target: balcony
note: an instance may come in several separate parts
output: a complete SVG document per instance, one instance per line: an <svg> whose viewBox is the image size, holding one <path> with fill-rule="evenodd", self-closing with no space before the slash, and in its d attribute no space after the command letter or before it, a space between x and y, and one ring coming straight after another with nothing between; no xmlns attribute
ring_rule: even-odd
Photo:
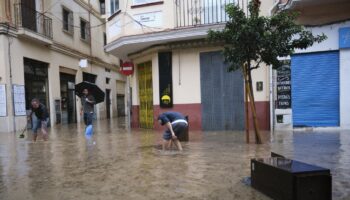
<svg viewBox="0 0 350 200"><path fill-rule="evenodd" d="M15 4L15 23L18 29L18 35L41 43L48 44L52 44L52 37L53 39L52 30L52 19L41 13L31 8L30 8L23 4Z"/></svg>
<svg viewBox="0 0 350 200"><path fill-rule="evenodd" d="M298 22L304 25L313 25L311 26L327 24L341 21L348 20L350 17L349 9L350 9L350 0L279 0L271 10L272 14L284 10L291 10L296 11L300 13L298 20Z"/></svg>
<svg viewBox="0 0 350 200"><path fill-rule="evenodd" d="M229 4L235 3L235 0L215 0L217 1L211 0L175 0L175 24L176 28L205 25L225 23L228 19L228 16L225 11L225 7Z"/></svg>
<svg viewBox="0 0 350 200"><path fill-rule="evenodd" d="M116 18L107 25L108 29L110 42L105 46L105 50L110 53L117 56L122 59L126 59L130 54L144 50L150 47L177 42L206 39L209 29L217 30L221 30L225 27L225 23L229 18L224 9L228 4L238 2L235 0L175 0L173 1L164 1L164 4L157 5L154 11L146 10L141 11L133 10L133 17L138 23L134 22L127 17L123 19L124 15L120 15L120 18ZM246 0L238 1L243 2L247 5Z"/></svg>

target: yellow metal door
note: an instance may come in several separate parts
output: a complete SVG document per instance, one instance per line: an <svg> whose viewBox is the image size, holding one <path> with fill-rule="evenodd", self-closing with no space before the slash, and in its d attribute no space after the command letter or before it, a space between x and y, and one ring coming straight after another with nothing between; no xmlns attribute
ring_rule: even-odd
<svg viewBox="0 0 350 200"><path fill-rule="evenodd" d="M140 109L139 118L140 116L140 127L143 128L149 128L149 129L153 128L153 98L152 77L152 65L151 61L143 63L142 63L138 65L138 71L139 87Z"/></svg>

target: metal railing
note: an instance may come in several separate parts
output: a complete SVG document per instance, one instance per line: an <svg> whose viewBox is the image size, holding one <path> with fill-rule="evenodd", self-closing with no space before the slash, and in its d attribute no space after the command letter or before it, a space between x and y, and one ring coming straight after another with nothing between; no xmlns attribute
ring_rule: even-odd
<svg viewBox="0 0 350 200"><path fill-rule="evenodd" d="M17 27L25 28L26 29L34 32L50 39L52 39L52 19L44 14L39 12L32 8L28 7L24 4L15 4L15 23Z"/></svg>
<svg viewBox="0 0 350 200"><path fill-rule="evenodd" d="M236 2L236 0L175 0L175 26L178 27L196 26L201 25L220 23L224 23L228 20L228 16L225 10L226 5L231 4Z"/></svg>

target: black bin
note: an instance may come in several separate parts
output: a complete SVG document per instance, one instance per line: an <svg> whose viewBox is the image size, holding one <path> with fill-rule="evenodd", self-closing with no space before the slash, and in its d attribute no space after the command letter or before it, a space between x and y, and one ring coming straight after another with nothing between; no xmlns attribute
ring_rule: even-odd
<svg viewBox="0 0 350 200"><path fill-rule="evenodd" d="M180 132L178 139L180 140L178 141L185 142L189 141L189 116L185 116L185 118L188 124L187 128L181 133Z"/></svg>

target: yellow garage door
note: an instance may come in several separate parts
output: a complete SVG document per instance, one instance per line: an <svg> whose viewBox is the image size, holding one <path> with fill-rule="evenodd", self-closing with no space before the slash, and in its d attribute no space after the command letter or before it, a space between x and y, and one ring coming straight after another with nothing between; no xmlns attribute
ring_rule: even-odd
<svg viewBox="0 0 350 200"><path fill-rule="evenodd" d="M140 108L140 114L139 112L140 120L140 127L143 128L149 128L149 129L153 128L153 98L152 77L152 65L151 61L143 63L139 64L138 65L138 72L139 86Z"/></svg>

